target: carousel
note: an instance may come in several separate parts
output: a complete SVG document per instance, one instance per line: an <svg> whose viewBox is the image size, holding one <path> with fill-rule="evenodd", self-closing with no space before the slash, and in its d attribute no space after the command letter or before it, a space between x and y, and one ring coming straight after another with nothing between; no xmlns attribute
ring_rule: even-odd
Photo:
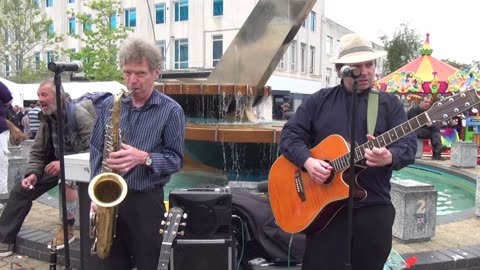
<svg viewBox="0 0 480 270"><path fill-rule="evenodd" d="M433 51L430 45L429 39L429 35L427 32L425 42L420 51L420 56L414 60L390 74L377 80L374 85L377 90L389 92L394 94L407 105L405 107L413 106L425 96L430 96L435 101L462 91L473 88L480 92L480 76L477 71L468 69L460 70L448 64L437 59L431 55ZM478 140L480 132L480 113L474 109L466 115L458 116L448 125L442 126L441 130L443 143L449 148L453 142L460 140L469 141ZM430 143L426 140L424 144L424 153L431 153L431 148Z"/></svg>

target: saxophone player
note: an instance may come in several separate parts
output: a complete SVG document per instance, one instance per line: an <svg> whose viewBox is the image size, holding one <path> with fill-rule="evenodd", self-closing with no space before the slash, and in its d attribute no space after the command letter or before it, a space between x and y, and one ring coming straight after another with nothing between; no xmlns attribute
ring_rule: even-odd
<svg viewBox="0 0 480 270"><path fill-rule="evenodd" d="M92 131L90 155L91 179L101 173L104 166L122 176L128 187L128 192L125 198L118 206L118 216L116 220L116 233L109 256L100 261L100 269L131 270L133 260L138 270L156 269L162 240L159 231L165 210L163 186L169 181L172 174L179 171L183 165L183 151L185 128L185 115L180 105L170 98L154 89L154 83L160 74L161 64L161 56L157 46L142 39L133 37L125 40L120 49L119 60L125 83L131 93L122 97L119 116L120 138L119 149L109 153L104 157L107 126L111 120L114 96L105 101ZM91 211L96 211L97 205L92 201Z"/></svg>

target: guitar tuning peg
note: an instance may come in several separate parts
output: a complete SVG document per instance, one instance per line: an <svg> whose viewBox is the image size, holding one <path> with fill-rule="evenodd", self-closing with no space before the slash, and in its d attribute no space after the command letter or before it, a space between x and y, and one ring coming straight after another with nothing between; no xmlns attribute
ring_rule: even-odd
<svg viewBox="0 0 480 270"><path fill-rule="evenodd" d="M165 218L168 217L168 212L165 212L164 215Z"/></svg>
<svg viewBox="0 0 480 270"><path fill-rule="evenodd" d="M163 228L162 230L161 228L159 231L160 234L163 234L164 232Z"/></svg>
<svg viewBox="0 0 480 270"><path fill-rule="evenodd" d="M162 220L161 223L161 225L165 225L166 223L166 221Z"/></svg>
<svg viewBox="0 0 480 270"><path fill-rule="evenodd" d="M183 219L187 219L188 216L187 213L184 213L183 215Z"/></svg>
<svg viewBox="0 0 480 270"><path fill-rule="evenodd" d="M186 226L186 222L182 222L181 221L180 226Z"/></svg>
<svg viewBox="0 0 480 270"><path fill-rule="evenodd" d="M184 231L179 231L177 234L182 236L186 234L185 233Z"/></svg>

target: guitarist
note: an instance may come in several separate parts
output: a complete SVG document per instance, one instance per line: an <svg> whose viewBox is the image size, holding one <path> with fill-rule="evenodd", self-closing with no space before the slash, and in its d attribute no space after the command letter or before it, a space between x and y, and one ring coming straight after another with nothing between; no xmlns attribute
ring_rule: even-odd
<svg viewBox="0 0 480 270"><path fill-rule="evenodd" d="M355 142L361 144L407 121L407 117L402 105L396 97L386 92L379 92L377 121L374 134L367 134L367 112L369 96L374 80L376 65L376 59L386 55L386 51L375 51L368 39L354 33L343 36L340 41L339 56L331 59L341 77L341 84L334 87L322 89L308 98L285 125L281 134L280 151L291 162L307 171L311 179L319 185L325 184L333 170L332 166L324 160L314 159L309 150L330 135L339 134L348 141L351 123L352 87L354 79L342 75L341 69L345 64L358 69L361 73L358 78L358 109ZM395 211L390 198L390 180L393 170L398 170L414 162L416 149L416 136L412 133L387 147L370 149L365 149L366 169L357 175L358 184L368 193L366 199L354 202L353 217L353 233L351 265L353 270L382 270L391 249L392 239L392 227L395 215ZM347 207L343 207L322 230L307 232L306 248L302 265L302 270L316 270L320 269L337 270L343 269L346 260L347 236Z"/></svg>

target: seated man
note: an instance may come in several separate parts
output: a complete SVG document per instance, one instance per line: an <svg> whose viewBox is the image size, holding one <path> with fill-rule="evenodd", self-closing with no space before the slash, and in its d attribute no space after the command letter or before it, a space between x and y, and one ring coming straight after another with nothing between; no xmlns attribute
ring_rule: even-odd
<svg viewBox="0 0 480 270"><path fill-rule="evenodd" d="M430 139L432 147L432 160L446 160L440 154L448 148L442 144L441 139L441 135L439 127L430 121L429 123L417 130L416 133L418 138L426 139ZM408 120L428 110L431 106L433 102L431 97L425 96L418 106L412 107L408 112Z"/></svg>

